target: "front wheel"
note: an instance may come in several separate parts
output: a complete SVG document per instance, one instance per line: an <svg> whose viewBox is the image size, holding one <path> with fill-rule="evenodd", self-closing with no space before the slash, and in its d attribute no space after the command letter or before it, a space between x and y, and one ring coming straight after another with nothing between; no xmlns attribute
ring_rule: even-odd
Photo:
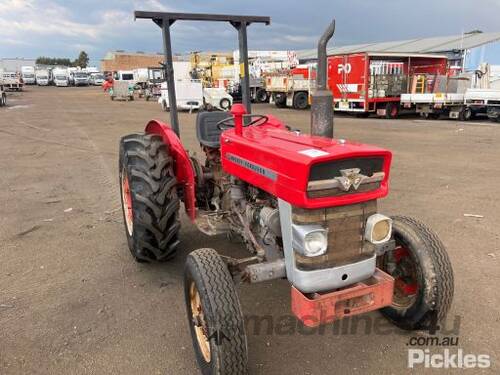
<svg viewBox="0 0 500 375"><path fill-rule="evenodd" d="M185 298L188 320L197 361L203 375L238 375L247 373L247 364L248 360L246 335L244 329L244 320L237 292L230 273L226 265L214 249L203 248L190 253L186 262L184 284Z"/></svg>
<svg viewBox="0 0 500 375"><path fill-rule="evenodd" d="M294 109L303 110L307 109L309 105L308 98L308 94L304 92L299 92L294 95L293 102L293 107Z"/></svg>
<svg viewBox="0 0 500 375"><path fill-rule="evenodd" d="M377 259L378 267L395 278L393 301L392 305L381 310L382 314L400 328L410 330L426 329L445 319L452 302L454 290L454 280L452 267L445 248L438 236L423 224L412 218L397 215L393 220L393 235L396 245L394 250L386 253Z"/></svg>

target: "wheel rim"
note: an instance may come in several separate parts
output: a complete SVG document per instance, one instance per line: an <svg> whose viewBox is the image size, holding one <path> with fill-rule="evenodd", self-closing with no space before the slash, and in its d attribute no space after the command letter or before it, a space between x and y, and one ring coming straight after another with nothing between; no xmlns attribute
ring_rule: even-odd
<svg viewBox="0 0 500 375"><path fill-rule="evenodd" d="M133 229L133 215L132 200L130 188L127 173L125 167L121 174L122 200L122 204L124 212L125 222L128 234L132 237Z"/></svg>
<svg viewBox="0 0 500 375"><path fill-rule="evenodd" d="M409 249L403 245L397 243L397 247L391 252L385 255L383 260L384 269L392 275L395 279L394 288L393 301L392 306L401 309L409 309L416 301L419 289L417 274L417 266L410 253Z"/></svg>
<svg viewBox="0 0 500 375"><path fill-rule="evenodd" d="M211 359L211 353L210 344L208 336L208 328L206 323L199 293L194 282L191 282L189 290L190 303L191 311L191 319L195 333L198 346L203 356L204 360L208 363Z"/></svg>

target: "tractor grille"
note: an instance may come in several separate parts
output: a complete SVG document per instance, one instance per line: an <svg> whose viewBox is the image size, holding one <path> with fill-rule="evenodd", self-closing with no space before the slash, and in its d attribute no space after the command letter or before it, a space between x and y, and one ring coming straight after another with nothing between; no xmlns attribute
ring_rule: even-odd
<svg viewBox="0 0 500 375"><path fill-rule="evenodd" d="M371 191L378 189L385 175L383 171L384 157L361 157L347 159L337 160L316 164L311 167L307 192L309 198L317 198L346 195ZM343 171L357 169L363 178L361 183L356 189L352 186L347 189L341 188L338 178L343 178Z"/></svg>
<svg viewBox="0 0 500 375"><path fill-rule="evenodd" d="M315 270L335 267L356 262L367 259L373 256L373 248L370 246L365 246L364 235L366 219L371 215L377 213L377 202L375 200L353 205L333 207L324 209L310 210L302 209L294 207L292 214L294 224L320 224L328 229L328 248L326 254L316 257L305 257L295 252L295 259L297 267L302 270Z"/></svg>

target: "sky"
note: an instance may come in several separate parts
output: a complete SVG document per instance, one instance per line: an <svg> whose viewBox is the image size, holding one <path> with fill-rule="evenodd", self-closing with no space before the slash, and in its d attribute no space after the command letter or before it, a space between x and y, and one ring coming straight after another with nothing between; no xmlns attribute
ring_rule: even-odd
<svg viewBox="0 0 500 375"><path fill-rule="evenodd" d="M284 1L262 0L203 0L8 0L0 0L0 57L20 57L35 58L40 56L76 58L80 50L85 50L96 65L108 50L158 52L162 50L160 29L150 20L134 20L133 11L139 10L258 15L271 16L271 26L251 25L248 30L249 48L263 50L291 50L315 48L319 36L334 17L337 23L336 33L330 46L446 35L456 35L468 30L499 31L500 0L341 0L288 0ZM232 27L225 23L179 22L171 28L174 54L200 50L232 50L237 48L237 35Z"/></svg>

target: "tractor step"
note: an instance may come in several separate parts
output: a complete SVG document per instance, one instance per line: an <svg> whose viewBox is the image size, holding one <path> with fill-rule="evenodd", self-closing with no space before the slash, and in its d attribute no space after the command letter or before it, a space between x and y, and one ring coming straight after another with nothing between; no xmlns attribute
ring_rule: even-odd
<svg viewBox="0 0 500 375"><path fill-rule="evenodd" d="M394 280L391 276L377 268L373 276L368 279L350 286L346 288L338 289L332 292L320 293L304 294L294 287L291 288L291 301L292 311L297 318L302 321L305 326L314 327L347 317L379 309L392 304L393 293L394 289Z"/></svg>

